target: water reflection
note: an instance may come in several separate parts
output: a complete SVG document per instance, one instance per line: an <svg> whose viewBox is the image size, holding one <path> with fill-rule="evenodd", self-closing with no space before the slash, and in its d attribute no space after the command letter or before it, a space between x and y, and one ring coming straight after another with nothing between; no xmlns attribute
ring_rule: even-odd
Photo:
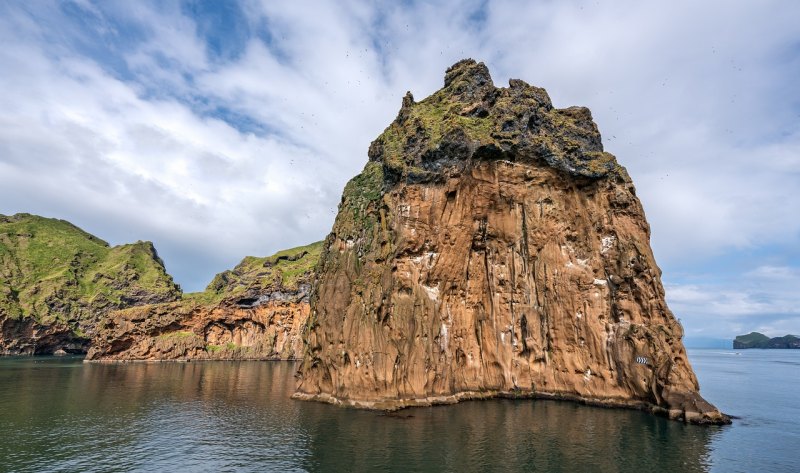
<svg viewBox="0 0 800 473"><path fill-rule="evenodd" d="M658 471L709 471L709 440L720 430L688 426L632 411L609 410L553 401L521 401L498 400L485 402L470 402L452 406L402 411L402 417L379 416L356 412L328 412L327 405L310 410L312 414L301 417L301 424L310 434L311 459L304 465L308 470L358 471L571 471L638 472L654 469Z"/></svg>
<svg viewBox="0 0 800 473"><path fill-rule="evenodd" d="M137 471L160 470L200 471L218 470L257 471L593 471L623 472L649 470L708 471L709 443L719 430L685 425L633 411L608 410L552 401L509 401L468 402L453 406L406 410L393 417L288 399L293 387L294 365L281 362L235 362L108 365L82 364L79 359L0 359L0 428L11 435L0 436L0 469L19 471L61 470L66 471Z"/></svg>

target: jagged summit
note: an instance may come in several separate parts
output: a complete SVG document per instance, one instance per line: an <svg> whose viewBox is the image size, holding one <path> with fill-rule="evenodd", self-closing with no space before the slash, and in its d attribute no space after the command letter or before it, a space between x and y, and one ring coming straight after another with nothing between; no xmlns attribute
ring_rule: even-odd
<svg viewBox="0 0 800 473"><path fill-rule="evenodd" d="M466 100L480 99L481 92L490 90L494 88L493 82L489 71L483 62L479 63L472 59L465 59L456 63L445 71L444 87L451 89L453 95Z"/></svg>
<svg viewBox="0 0 800 473"><path fill-rule="evenodd" d="M577 177L598 178L613 174L628 180L627 174L610 153L604 152L599 131L586 107L554 108L546 91L517 79L511 79L507 88L495 88L487 66L470 59L465 59L451 66L445 74L444 87L420 102L415 102L410 92L404 96L398 118L370 145L369 160L384 163L389 186L403 179L411 182L439 181L446 172L461 170L473 160L499 159L515 162L542 161L555 168Z"/></svg>

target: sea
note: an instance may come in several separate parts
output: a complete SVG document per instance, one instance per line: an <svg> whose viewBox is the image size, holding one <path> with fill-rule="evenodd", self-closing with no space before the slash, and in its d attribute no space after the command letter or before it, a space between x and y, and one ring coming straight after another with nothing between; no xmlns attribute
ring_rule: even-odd
<svg viewBox="0 0 800 473"><path fill-rule="evenodd" d="M0 472L262 472L266 471L377 472L800 472L800 350L759 350L691 349L688 354L701 383L701 395L735 418L732 426L692 426L632 410L597 408L564 401L540 400L497 400L464 402L456 405L408 409L391 414L340 408L324 404L291 400L296 365L289 362L209 362L134 364L84 364L79 357L0 358Z"/></svg>

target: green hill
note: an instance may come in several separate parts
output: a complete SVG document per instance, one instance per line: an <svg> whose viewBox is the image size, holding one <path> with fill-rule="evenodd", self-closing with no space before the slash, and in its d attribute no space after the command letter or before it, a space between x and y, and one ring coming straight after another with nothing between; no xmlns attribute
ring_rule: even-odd
<svg viewBox="0 0 800 473"><path fill-rule="evenodd" d="M218 273L204 291L185 294L176 302L139 306L115 312L100 323L86 360L241 359L287 359L299 356L302 350L300 333L308 315L311 286L324 242L317 242L309 245L283 250L269 257L245 257L235 268ZM259 313L255 308L270 303L266 312ZM234 339L245 340L245 345L237 345Z"/></svg>
<svg viewBox="0 0 800 473"><path fill-rule="evenodd" d="M770 338L758 332L751 332L750 334L737 336L733 343L733 349L740 349L756 348L769 349L785 349L800 348L800 338L793 335L786 335L782 337L778 337Z"/></svg>
<svg viewBox="0 0 800 473"><path fill-rule="evenodd" d="M78 352L84 351L98 321L111 310L142 304L172 301L180 298L181 290L167 273L151 242L140 242L112 247L106 242L65 221L26 214L19 214L9 217L0 215L0 354L31 354L50 353L59 349Z"/></svg>
<svg viewBox="0 0 800 473"><path fill-rule="evenodd" d="M227 270L215 276L203 293L187 294L188 298L194 298L215 302L223 300L230 300L252 298L275 290L298 291L300 284L310 284L309 276L312 274L319 259L323 242L319 241L311 244L280 251L269 257L259 257L247 256L235 267L231 270Z"/></svg>

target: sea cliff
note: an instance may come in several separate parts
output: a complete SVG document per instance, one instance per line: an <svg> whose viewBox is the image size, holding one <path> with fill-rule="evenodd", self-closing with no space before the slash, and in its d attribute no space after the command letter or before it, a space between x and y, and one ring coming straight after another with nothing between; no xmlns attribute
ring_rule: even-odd
<svg viewBox="0 0 800 473"><path fill-rule="evenodd" d="M98 325L111 311L138 305L174 301L180 297L181 291L167 272L152 243L144 241L114 247L66 221L27 214L18 214L11 216L0 216L0 355L34 355L60 353L85 353Z"/></svg>
<svg viewBox="0 0 800 473"><path fill-rule="evenodd" d="M694 423L728 423L730 419L702 398L682 342L683 330L667 306L658 268L649 245L650 230L630 176L605 149L589 110L583 107L555 108L545 90L514 79L507 88L496 88L485 65L466 59L447 69L443 88L418 103L407 93L396 120L370 145L366 168L346 185L332 231L325 240L311 297L311 311L305 332L306 346L294 398L372 409L393 409L499 396L571 399L590 404L638 408Z"/></svg>

